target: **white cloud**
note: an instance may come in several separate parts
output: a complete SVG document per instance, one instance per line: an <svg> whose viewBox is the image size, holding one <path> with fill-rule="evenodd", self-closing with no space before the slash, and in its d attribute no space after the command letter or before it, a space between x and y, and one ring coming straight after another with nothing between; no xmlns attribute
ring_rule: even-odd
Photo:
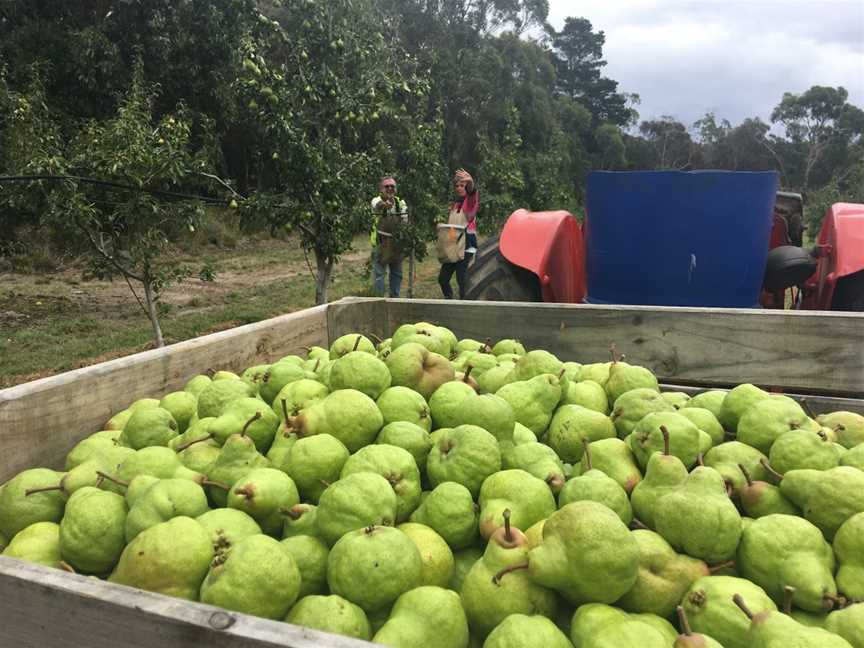
<svg viewBox="0 0 864 648"><path fill-rule="evenodd" d="M766 120L785 92L801 93L813 85L845 86L853 103L864 106L864 0L825 0L818 2L763 0L702 0L698 2L679 0L550 0L550 23L559 28L567 15L585 17L606 34L605 59L609 62L603 73L619 82L622 91L639 93L643 101L639 111L643 119L670 113L689 125L709 110L735 123L755 115Z"/></svg>

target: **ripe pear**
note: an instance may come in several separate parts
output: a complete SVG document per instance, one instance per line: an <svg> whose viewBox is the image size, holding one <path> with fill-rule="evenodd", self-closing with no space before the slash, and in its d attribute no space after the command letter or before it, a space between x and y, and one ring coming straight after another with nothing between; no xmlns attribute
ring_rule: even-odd
<svg viewBox="0 0 864 648"><path fill-rule="evenodd" d="M446 588L451 578L454 568L454 559L452 551L442 537L431 528L425 525L411 522L399 524L397 528L407 535L414 543L420 553L422 562L422 569L420 583L424 585L429 585Z"/></svg>
<svg viewBox="0 0 864 648"><path fill-rule="evenodd" d="M595 363L583 364L579 374L579 382L583 381L590 380L599 384L605 389L605 385L608 380L612 362L606 362L604 363Z"/></svg>
<svg viewBox="0 0 864 648"><path fill-rule="evenodd" d="M841 466L849 466L864 471L864 443L863 443L848 450L841 455L839 462Z"/></svg>
<svg viewBox="0 0 864 648"><path fill-rule="evenodd" d="M802 469L787 472L780 483L781 492L791 501L802 510L805 518L820 528L827 540L831 541L837 531L844 522L857 513L864 511L864 472L851 467L841 466L823 471Z"/></svg>
<svg viewBox="0 0 864 648"><path fill-rule="evenodd" d="M253 518L243 511L227 508L220 508L207 511L200 515L196 519L210 535L214 550L217 555L228 552L237 542L249 536L262 534L261 528Z"/></svg>
<svg viewBox="0 0 864 648"><path fill-rule="evenodd" d="M457 342L456 347L453 349L456 354L472 351L479 351L487 347L486 343L470 338L463 338Z"/></svg>
<svg viewBox="0 0 864 648"><path fill-rule="evenodd" d="M195 376L185 383L183 390L188 392L197 398L200 394L213 380L208 376L203 374L200 374Z"/></svg>
<svg viewBox="0 0 864 648"><path fill-rule="evenodd" d="M298 599L311 594L323 594L327 592L326 570L329 553L327 545L319 538L307 535L298 535L285 538L280 542L291 554L299 570L301 578Z"/></svg>
<svg viewBox="0 0 864 648"><path fill-rule="evenodd" d="M687 469L678 457L668 454L668 432L664 427L661 431L664 441L664 449L662 453L653 453L649 459L644 479L635 486L631 494L630 502L636 518L650 529L656 529L655 514L657 505L665 496L681 487L688 475Z"/></svg>
<svg viewBox="0 0 864 648"><path fill-rule="evenodd" d="M647 414L634 428L627 441L639 464L644 469L647 465L649 457L655 453L663 451L664 445L668 444L668 453L679 458L688 469L695 465L699 455L703 453L706 443L710 449L710 438L688 419L676 412L658 412ZM662 429L666 429L667 435L663 434Z"/></svg>
<svg viewBox="0 0 864 648"><path fill-rule="evenodd" d="M609 377L605 385L605 389L609 397L610 401L614 402L618 397L630 390L640 388L648 388L659 392L659 384L657 378L651 371L644 367L636 365L631 365L625 362L615 361L609 366Z"/></svg>
<svg viewBox="0 0 864 648"><path fill-rule="evenodd" d="M438 648L465 648L468 643L469 632L466 618L460 602L459 595L454 592L436 586L421 586L404 593L398 598L387 620L372 638L373 643L402 648L410 648L416 646L434 646Z"/></svg>
<svg viewBox="0 0 864 648"><path fill-rule="evenodd" d="M754 612L749 608L741 596L736 593L732 599L750 623L746 638L748 645L753 646L763 646L769 648L794 645L803 648L851 648L851 644L839 636L820 628L804 626L796 621L790 616L774 610Z"/></svg>
<svg viewBox="0 0 864 648"><path fill-rule="evenodd" d="M178 436L178 426L171 413L160 407L146 408L135 410L126 425L120 438L120 443L136 450L151 446L166 446L170 440Z"/></svg>
<svg viewBox="0 0 864 648"><path fill-rule="evenodd" d="M481 393L485 393L494 394L506 384L512 381L512 370L515 366L515 362L499 362L498 365L483 372L476 379L478 390Z"/></svg>
<svg viewBox="0 0 864 648"><path fill-rule="evenodd" d="M557 590L573 603L578 604L589 601L614 602L632 587L638 577L639 559L638 544L617 515L604 505L589 501L579 501L564 506L548 518L543 529L543 543L529 552L530 575L534 583Z"/></svg>
<svg viewBox="0 0 864 648"><path fill-rule="evenodd" d="M461 593L461 588L465 577L475 563L481 559L483 555L483 550L478 547L474 546L454 552L454 567L447 587L458 593Z"/></svg>
<svg viewBox="0 0 864 648"><path fill-rule="evenodd" d="M571 648L572 645L566 635L549 619L540 615L512 614L504 619L488 636L482 648Z"/></svg>
<svg viewBox="0 0 864 648"><path fill-rule="evenodd" d="M554 495L558 494L565 483L564 468L563 464L554 450L547 445L535 441L515 445L502 451L502 469L521 469L546 482Z"/></svg>
<svg viewBox="0 0 864 648"><path fill-rule="evenodd" d="M726 394L717 417L725 429L730 432L736 433L739 420L750 407L757 402L770 397L769 393L749 383L745 383L737 386Z"/></svg>
<svg viewBox="0 0 864 648"><path fill-rule="evenodd" d="M648 414L654 412L672 412L676 409L654 389L648 388L637 388L624 393L613 401L612 410L610 417L616 429L619 438L624 439L631 433L637 424Z"/></svg>
<svg viewBox="0 0 864 648"><path fill-rule="evenodd" d="M825 624L825 629L844 638L851 644L853 648L864 648L864 603L855 603L843 609L832 612L828 615Z"/></svg>
<svg viewBox="0 0 864 648"><path fill-rule="evenodd" d="M279 422L279 418L267 404L256 398L238 398L225 405L220 416L211 421L207 430L221 446L231 435L240 434L252 439L257 450L261 453L266 453L273 441Z"/></svg>
<svg viewBox="0 0 864 648"><path fill-rule="evenodd" d="M436 531L453 550L463 549L472 545L478 540L478 508L475 504L471 494L466 487L455 482L446 481L442 483L422 499L420 505L410 516L410 521L428 526Z"/></svg>
<svg viewBox="0 0 864 648"><path fill-rule="evenodd" d="M571 620L570 637L575 647L582 648L603 648L607 646L638 646L648 648L658 648L670 646L676 634L674 629L668 621L651 614L629 614L619 609L605 604L591 603L578 607Z"/></svg>
<svg viewBox="0 0 864 648"><path fill-rule="evenodd" d="M699 633L694 633L690 627L686 614L683 607L679 605L676 609L679 617L679 624L681 628L681 634L677 636L672 648L723 648L719 643L709 636Z"/></svg>
<svg viewBox="0 0 864 648"><path fill-rule="evenodd" d="M728 392L721 390L708 390L692 397L681 409L696 408L703 408L709 410L719 421L719 415L722 408L722 404Z"/></svg>
<svg viewBox="0 0 864 648"><path fill-rule="evenodd" d="M302 378L287 384L275 397L272 404L272 408L282 422L296 416L304 409L327 396L331 391L319 381L306 378Z"/></svg>
<svg viewBox="0 0 864 648"><path fill-rule="evenodd" d="M84 487L73 494L68 500L63 518L60 524L60 549L63 559L79 573L102 574L109 572L116 564L126 544L125 531L127 508L124 498L117 494L103 491L93 487Z"/></svg>
<svg viewBox="0 0 864 648"><path fill-rule="evenodd" d="M550 423L545 441L558 455L562 461L573 463L581 460L584 448L583 439L587 439L591 442L616 437L616 433L614 425L609 417L597 411L578 405L564 404L557 409Z"/></svg>
<svg viewBox="0 0 864 648"><path fill-rule="evenodd" d="M482 558L473 565L462 582L461 593L462 602L472 633L481 638L486 636L509 615L518 613L527 614L537 613L550 618L554 616L556 609L556 597L553 591L536 583L528 574L528 550L526 536L518 529L509 525L509 515L505 515L505 526L497 528L490 538Z"/></svg>
<svg viewBox="0 0 864 648"><path fill-rule="evenodd" d="M479 529L482 536L487 539L505 523L505 511L509 511L510 523L517 527L526 529L542 519L546 518L556 510L555 500L549 487L546 483L523 470L511 469L501 471L487 477L483 483L479 493L480 515Z"/></svg>
<svg viewBox="0 0 864 648"><path fill-rule="evenodd" d="M247 512L258 523L264 534L281 537L284 521L283 512L299 503L299 495L293 480L282 471L267 467L252 469L232 485L227 496L227 507Z"/></svg>
<svg viewBox="0 0 864 648"><path fill-rule="evenodd" d="M420 474L413 457L408 451L398 447L384 444L374 444L362 448L346 460L341 472L342 478L352 474L366 472L377 473L386 479L392 487L397 499L396 522L406 521L414 510L419 506L421 493Z"/></svg>
<svg viewBox="0 0 864 648"><path fill-rule="evenodd" d="M499 356L503 354L513 354L521 356L526 355L526 350L523 344L519 340L513 339L502 339L495 343L491 351L494 355Z"/></svg>
<svg viewBox="0 0 864 648"><path fill-rule="evenodd" d="M630 449L625 442L617 438L593 441L590 446L592 461L592 468L601 471L614 480L629 494L641 480L642 475ZM580 463L574 466L573 476L580 474L585 467Z"/></svg>
<svg viewBox="0 0 864 648"><path fill-rule="evenodd" d="M391 347L394 351L405 344L414 343L422 346L445 357L449 357L452 350L451 344L452 340L437 327L428 323L423 322L415 324L403 324L394 331L391 341Z"/></svg>
<svg viewBox="0 0 864 648"><path fill-rule="evenodd" d="M747 470L752 480L768 480L769 474L763 462L767 462L767 457L756 449L737 441L730 441L711 448L704 456L704 465L714 469L721 474L731 493L736 496L745 485L747 481L741 469L741 465Z"/></svg>
<svg viewBox="0 0 864 648"><path fill-rule="evenodd" d="M321 595L309 595L300 599L291 609L285 618L286 622L308 628L368 641L372 635L368 619L363 609L340 596L334 595L325 596Z"/></svg>
<svg viewBox="0 0 864 648"><path fill-rule="evenodd" d="M255 386L241 380L217 380L213 381L198 394L197 413L199 419L219 416L226 404L237 398L254 397L258 391Z"/></svg>
<svg viewBox="0 0 864 648"><path fill-rule="evenodd" d="M725 431L713 413L709 409L687 406L678 409L677 413L687 418L696 425L699 429L708 434L711 439L711 446L721 445L725 439Z"/></svg>
<svg viewBox="0 0 864 648"><path fill-rule="evenodd" d="M677 410L682 409L690 399L690 395L685 392L671 391L661 391L661 396L671 404Z"/></svg>
<svg viewBox="0 0 864 648"><path fill-rule="evenodd" d="M290 383L303 379L315 379L316 375L302 366L285 360L281 360L269 367L257 390L263 400L269 405L274 405L278 406L276 399L279 393Z"/></svg>
<svg viewBox="0 0 864 648"><path fill-rule="evenodd" d="M864 513L857 513L844 522L840 527L834 537L833 546L839 565L836 577L837 586L840 592L850 599L859 600L864 599Z"/></svg>
<svg viewBox="0 0 864 648"><path fill-rule="evenodd" d="M206 529L192 518L180 516L153 526L141 532L125 547L109 581L175 597L197 601L201 584L208 572L214 553L209 534Z"/></svg>
<svg viewBox="0 0 864 648"><path fill-rule="evenodd" d="M584 439L585 451L582 461L583 466L587 469L582 474L567 481L560 493L558 499L559 507L563 507L572 502L586 500L594 501L605 505L615 512L625 525L629 525L633 517L631 505L626 493L620 485L601 471L592 469L591 464L590 444Z"/></svg>
<svg viewBox="0 0 864 648"><path fill-rule="evenodd" d="M433 445L430 435L426 429L408 421L395 421L384 426L376 439L375 444L386 444L399 447L408 451L413 457L421 475L425 473L427 459Z"/></svg>
<svg viewBox="0 0 864 648"><path fill-rule="evenodd" d="M286 538L301 535L308 535L316 537L320 537L320 531L318 525L317 510L317 506L306 503L300 503L282 511L285 518L281 537Z"/></svg>
<svg viewBox="0 0 864 648"><path fill-rule="evenodd" d="M672 616L676 607L693 582L710 573L707 563L683 554L679 554L658 534L649 530L636 530L631 533L636 540L639 548L639 569L636 583L626 594L617 601L616 605L629 612L650 613L666 618Z"/></svg>
<svg viewBox="0 0 864 648"><path fill-rule="evenodd" d="M807 415L798 403L787 396L765 398L758 401L749 407L742 415L738 423L736 440L754 447L764 454L768 454L776 440L783 434L792 430L796 430L805 425L808 419Z"/></svg>
<svg viewBox="0 0 864 648"><path fill-rule="evenodd" d="M473 496L477 496L484 480L490 475L499 471L501 467L501 455L498 442L493 435L481 428L471 425L462 425L450 430L441 430L427 459L427 475L433 487L447 481L456 482L466 487Z"/></svg>
<svg viewBox="0 0 864 648"><path fill-rule="evenodd" d="M742 596L751 610L758 611L777 611L777 606L761 587L745 579L726 576L706 576L693 583L681 603L693 631L710 636L726 648L750 648L747 636L750 621L739 611L732 598L736 593Z"/></svg>
<svg viewBox="0 0 864 648"><path fill-rule="evenodd" d="M599 384L590 380L578 381L571 379L566 393L563 397L563 404L570 404L579 405L608 416L610 409L610 404L605 389Z"/></svg>
<svg viewBox="0 0 864 648"><path fill-rule="evenodd" d="M11 539L20 531L37 522L59 522L63 516L66 497L57 487L63 475L51 469L35 468L22 471L0 487L0 533ZM43 490L50 486L52 490Z"/></svg>
<svg viewBox="0 0 864 648"><path fill-rule="evenodd" d="M373 443L383 425L383 418L374 400L360 392L352 389L336 390L302 411L298 417L291 419L290 423L300 437L326 433L340 440L352 453L367 445Z"/></svg>
<svg viewBox="0 0 864 648"><path fill-rule="evenodd" d="M363 351L375 355L375 346L371 340L363 335L352 333L338 337L331 345L329 354L330 360L335 360L352 351Z"/></svg>
<svg viewBox="0 0 864 648"><path fill-rule="evenodd" d="M64 468L67 471L86 461L101 455L109 454L115 452L120 447L118 441L120 432L109 430L97 432L79 441L67 455ZM130 449L126 448L122 448L121 452L129 453Z"/></svg>
<svg viewBox="0 0 864 648"><path fill-rule="evenodd" d="M784 496L779 487L764 481L752 479L747 468L742 465L738 466L746 480L746 485L739 490L738 496L742 511L749 517L754 519L773 514L801 515L800 510Z"/></svg>
<svg viewBox="0 0 864 648"><path fill-rule="evenodd" d="M260 365L256 365L246 368L240 375L240 379L260 387L261 383L265 380L268 371L271 365L267 364L262 364Z"/></svg>
<svg viewBox="0 0 864 648"><path fill-rule="evenodd" d="M325 433L299 439L290 446L283 462L279 467L292 478L303 500L317 503L326 486L338 480L350 453L343 443L331 435Z"/></svg>
<svg viewBox="0 0 864 648"><path fill-rule="evenodd" d="M543 433L549 425L553 415L561 400L562 386L561 382L557 376L549 373L542 373L529 379L512 382L499 389L496 395L509 403L513 410L515 416L515 420L524 425L538 435ZM520 367L518 363L514 373ZM528 358L529 354L522 359Z"/></svg>
<svg viewBox="0 0 864 648"><path fill-rule="evenodd" d="M383 391L377 399L376 403L383 416L385 426L393 422L402 421L412 423L422 428L427 432L432 430L432 421L430 408L424 397L411 389L401 386L394 386Z"/></svg>
<svg viewBox="0 0 864 648"><path fill-rule="evenodd" d="M193 481L182 479L163 479L153 484L134 500L125 519L125 539L128 544L144 530L178 516L197 517L208 510L207 497L202 487Z"/></svg>
<svg viewBox="0 0 864 648"><path fill-rule="evenodd" d="M451 364L445 356L432 352L420 344L409 342L394 349L386 359L386 365L392 375L392 385L408 387L421 394L425 399L429 399L440 386L454 379L455 373Z"/></svg>
<svg viewBox="0 0 864 648"><path fill-rule="evenodd" d="M34 523L17 532L11 539L9 543L2 552L3 556L55 568L61 568L62 557L60 547L60 529L58 524L54 522L43 521Z"/></svg>
<svg viewBox="0 0 864 648"><path fill-rule="evenodd" d="M178 428L177 431L181 434L186 430L192 417L197 414L197 397L185 390L172 392L164 396L159 403L159 407L169 412L177 424Z"/></svg>
<svg viewBox="0 0 864 648"><path fill-rule="evenodd" d="M477 393L468 383L461 381L451 381L443 384L435 390L429 399L429 405L432 421L432 429L439 429L443 427L456 427L459 423L459 405L466 397Z"/></svg>
<svg viewBox="0 0 864 648"><path fill-rule="evenodd" d="M837 411L820 415L816 417L816 422L820 425L834 430L837 436L837 442L847 448L853 448L864 443L864 416L857 413L845 411Z"/></svg>
<svg viewBox="0 0 864 648"><path fill-rule="evenodd" d="M475 394L468 394L458 405L454 413L454 418L457 425L469 424L481 427L491 433L502 444L512 444L514 428L516 420L514 411L509 402L499 396L492 394L479 395Z"/></svg>
<svg viewBox="0 0 864 648"><path fill-rule="evenodd" d="M770 450L769 459L772 468L781 475L791 470L802 469L826 470L836 467L839 463L839 458L834 445L825 435L803 429L785 432L776 439Z"/></svg>
<svg viewBox="0 0 864 648"><path fill-rule="evenodd" d="M208 477L211 482L208 491L210 497L217 506L225 506L227 502L227 490L233 484L254 469L266 467L270 464L265 457L258 452L252 439L241 434L235 434L228 437L219 454L209 470Z"/></svg>
<svg viewBox="0 0 864 648"><path fill-rule="evenodd" d="M394 524L397 510L397 498L389 482L383 477L375 473L362 472L349 475L335 482L325 489L320 498L317 513L319 531L322 538L329 545L334 545L345 533L373 525Z"/></svg>
<svg viewBox="0 0 864 648"><path fill-rule="evenodd" d="M331 390L350 389L355 389L376 400L391 384L391 376L386 364L374 355L360 351L351 351L335 361L330 371L329 383Z"/></svg>
<svg viewBox="0 0 864 648"><path fill-rule="evenodd" d="M368 614L386 610L401 594L418 586L422 575L422 559L416 546L406 534L396 528L380 526L368 526L345 534L331 548L327 569L327 579L331 592L340 595L364 609Z"/></svg>
<svg viewBox="0 0 864 648"><path fill-rule="evenodd" d="M527 443L534 443L538 441L537 436L530 430L523 425L517 422L514 426L513 439L514 446Z"/></svg>

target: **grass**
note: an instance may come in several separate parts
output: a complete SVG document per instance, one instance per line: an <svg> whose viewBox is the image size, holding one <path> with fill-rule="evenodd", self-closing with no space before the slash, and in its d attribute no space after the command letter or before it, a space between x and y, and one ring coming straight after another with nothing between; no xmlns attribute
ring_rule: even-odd
<svg viewBox="0 0 864 648"><path fill-rule="evenodd" d="M0 388L152 348L152 328L124 282L111 283L82 280L79 269L73 266L52 274L25 274L9 273L0 275ZM191 263L207 257L217 266L216 282L209 283L191 280L170 288L163 297L161 323L168 344L314 306L314 285L302 250L293 241L245 240L228 250L209 245L183 258ZM368 238L359 236L351 252L336 266L329 294L330 301L351 295L371 295L370 281L365 274L369 251ZM440 296L437 280L438 263L433 254L417 265L415 296L432 298ZM407 263L402 295L407 293Z"/></svg>

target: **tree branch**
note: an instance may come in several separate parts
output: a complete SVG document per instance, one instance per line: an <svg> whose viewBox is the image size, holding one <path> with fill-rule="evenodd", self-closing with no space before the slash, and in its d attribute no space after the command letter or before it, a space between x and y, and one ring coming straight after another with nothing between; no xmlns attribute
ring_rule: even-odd
<svg viewBox="0 0 864 648"><path fill-rule="evenodd" d="M125 277L129 277L144 283L145 279L141 276L132 272L123 266L111 255L106 252L95 240L91 232L86 227L82 225L78 216L74 217L76 225L86 236L94 249L111 265L116 269Z"/></svg>

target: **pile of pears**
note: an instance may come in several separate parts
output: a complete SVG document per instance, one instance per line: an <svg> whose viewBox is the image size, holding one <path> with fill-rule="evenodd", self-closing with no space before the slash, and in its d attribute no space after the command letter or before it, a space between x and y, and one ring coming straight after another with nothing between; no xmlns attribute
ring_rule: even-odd
<svg viewBox="0 0 864 648"><path fill-rule="evenodd" d="M747 384L700 393L662 392L654 373L612 354L611 361L580 365L539 349L527 351L518 340L461 340L445 327L423 322L401 326L383 341L355 333L270 364L194 376L181 391L134 402L69 451L63 469L28 468L0 487L0 545L4 555L155 592L390 646L430 648L690 648L794 646L801 648L864 647L864 416L840 411L813 417L794 399Z"/></svg>

